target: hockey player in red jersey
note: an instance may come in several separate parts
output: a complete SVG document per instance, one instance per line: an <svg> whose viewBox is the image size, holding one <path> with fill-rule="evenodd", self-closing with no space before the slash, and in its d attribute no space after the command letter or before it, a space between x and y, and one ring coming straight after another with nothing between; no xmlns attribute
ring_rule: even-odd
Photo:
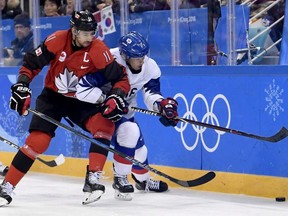
<svg viewBox="0 0 288 216"><path fill-rule="evenodd" d="M114 59L107 46L102 42L95 38L95 32L97 28L97 24L93 15L87 11L75 11L72 15L70 21L70 29L61 31L57 31L49 36L32 52L25 55L23 64L20 70L17 83L11 86L10 108L17 111L21 115L28 115L27 109L30 105L31 91L29 84L33 79L42 69L45 65L50 65L46 75L44 88L36 101L36 110L49 116L58 121L67 116L71 121L92 134L93 137L104 144L109 145L115 128L114 122L120 119L125 109L125 104L123 99L130 89L127 75L124 67L120 66ZM30 133L25 142L22 148L18 151L13 160L3 182L0 186L0 206L9 204L12 200L13 190L22 178L29 170L38 155L46 151L51 140L55 135L56 126L36 116L33 116L29 128ZM89 104L76 99L75 95L77 82L81 77L90 72L96 74L99 79L111 82L113 84L107 98L101 98L94 104ZM95 145L91 145L90 150L94 156L98 157L98 160L91 162L87 168L85 183L83 190L87 195L87 202L99 199L102 194L105 190L105 187L99 183L99 178L105 162L108 152Z"/></svg>

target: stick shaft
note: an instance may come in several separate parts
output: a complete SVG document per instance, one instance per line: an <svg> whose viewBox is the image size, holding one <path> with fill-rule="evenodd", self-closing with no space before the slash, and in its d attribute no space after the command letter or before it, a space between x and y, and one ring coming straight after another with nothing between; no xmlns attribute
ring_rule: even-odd
<svg viewBox="0 0 288 216"><path fill-rule="evenodd" d="M47 161L39 157L35 158L44 164L50 167L53 167L61 165L64 161L63 162L64 158L62 154L60 155L56 158L57 159L51 161ZM1 136L0 135L0 140L9 145L19 150L20 148L21 147L16 144L12 142Z"/></svg>
<svg viewBox="0 0 288 216"><path fill-rule="evenodd" d="M182 122L196 125L217 130L222 131L229 133L256 139L271 142L276 142L280 141L288 136L288 130L284 127L283 127L275 134L269 137L266 137L253 134L240 131L232 129L214 125L184 118L178 116L174 118ZM161 113L136 107L130 107L133 111L156 116L162 116L162 114Z"/></svg>
<svg viewBox="0 0 288 216"><path fill-rule="evenodd" d="M88 136L54 119L40 112L30 108L28 108L28 112L29 111L35 115L51 123L75 134L82 138L107 150L118 155L135 164L149 171L153 172L158 175L168 179L171 181L184 187L190 187L197 186L201 184L204 184L210 181L215 177L215 173L213 172L209 172L202 176L196 179L188 181L185 181L174 178L146 164L144 164L137 160L115 149L110 147L95 139L91 138Z"/></svg>

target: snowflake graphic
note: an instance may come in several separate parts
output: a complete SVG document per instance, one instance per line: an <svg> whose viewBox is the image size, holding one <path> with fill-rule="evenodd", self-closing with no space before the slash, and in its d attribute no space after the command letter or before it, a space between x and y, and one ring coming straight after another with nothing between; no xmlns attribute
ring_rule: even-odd
<svg viewBox="0 0 288 216"><path fill-rule="evenodd" d="M69 132L65 132L66 136L66 155L69 156L77 158L87 158L88 150L90 146L90 143L87 142L83 139L75 134L73 134ZM74 128L76 130L82 133L83 133L83 129L82 131L81 128L75 125Z"/></svg>
<svg viewBox="0 0 288 216"><path fill-rule="evenodd" d="M11 136L19 138L18 139L19 143L24 143L24 141L26 138L28 134L28 132L25 127L24 125L26 121L26 118L22 116L19 116L18 113L10 109L7 101L3 95L2 97L2 102L3 100L2 106L3 104L3 110L1 106L2 113L1 111L0 114L0 123L1 127L5 130L5 132Z"/></svg>
<svg viewBox="0 0 288 216"><path fill-rule="evenodd" d="M282 106L284 100L281 97L284 91L284 89L281 89L280 86L275 84L275 80L273 78L272 84L269 85L268 89L264 89L264 90L267 95L264 100L268 103L266 107L265 106L265 111L267 111L273 118L274 123L276 121L276 117L280 115L280 112L284 112L284 108Z"/></svg>

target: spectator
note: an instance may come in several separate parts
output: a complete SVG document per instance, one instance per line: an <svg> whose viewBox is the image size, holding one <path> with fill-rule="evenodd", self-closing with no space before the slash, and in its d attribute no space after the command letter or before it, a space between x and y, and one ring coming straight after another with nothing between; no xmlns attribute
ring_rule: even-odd
<svg viewBox="0 0 288 216"><path fill-rule="evenodd" d="M180 6L180 9L193 8L200 8L201 6L201 0L183 0Z"/></svg>
<svg viewBox="0 0 288 216"><path fill-rule="evenodd" d="M11 47L9 48L4 48L4 56L5 60L4 61L5 65L21 65L23 61L23 58L26 52L30 52L34 49L33 38L33 34L31 30L31 25L29 17L30 16L26 13L21 13L23 14L18 14L14 19L14 28L15 38L11 43Z"/></svg>
<svg viewBox="0 0 288 216"><path fill-rule="evenodd" d="M59 16L63 15L62 8L62 4L61 0L45 0L44 7L42 12L42 16L48 17Z"/></svg>
<svg viewBox="0 0 288 216"><path fill-rule="evenodd" d="M82 10L86 11L84 10L86 10L92 13L95 12L92 8L92 5L90 0L82 0L81 2L81 6Z"/></svg>
<svg viewBox="0 0 288 216"><path fill-rule="evenodd" d="M94 0L92 7L92 8L94 12L97 11L102 10L104 7L109 6L111 5L112 7L113 12L119 15L120 13L120 4L119 0Z"/></svg>
<svg viewBox="0 0 288 216"><path fill-rule="evenodd" d="M75 9L75 4L74 0L67 0L66 3L65 8L64 6L64 11L63 11L65 15L72 15L72 14Z"/></svg>
<svg viewBox="0 0 288 216"><path fill-rule="evenodd" d="M75 9L75 0L67 0L65 5L64 7L63 14L67 15L71 15ZM85 11L86 10L92 13L95 12L95 9L93 9L92 4L90 0L81 0L81 10Z"/></svg>
<svg viewBox="0 0 288 216"><path fill-rule="evenodd" d="M20 6L20 1L18 0L0 0L0 8L2 12L2 19L12 19L17 15L22 13L22 10Z"/></svg>
<svg viewBox="0 0 288 216"><path fill-rule="evenodd" d="M153 1L149 0L128 0L129 8L130 12L132 13L137 12L152 11L157 10L161 10L170 9L166 2L166 0L157 0Z"/></svg>
<svg viewBox="0 0 288 216"><path fill-rule="evenodd" d="M279 2L269 10L267 11L267 15L262 18L262 20L268 20L268 25L271 25L285 15L285 1L283 0ZM278 40L282 38L283 28L284 23L284 19L281 20L283 21L281 21L271 28L271 30L269 34L271 38L274 43ZM278 50L279 52L281 48L281 43L278 43L276 46Z"/></svg>
<svg viewBox="0 0 288 216"><path fill-rule="evenodd" d="M201 4L201 0L179 0L178 2L179 6L179 9L196 8L200 8ZM171 7L171 1L173 0L166 0L167 4L169 6L169 10Z"/></svg>
<svg viewBox="0 0 288 216"><path fill-rule="evenodd" d="M285 14L285 2L286 1L282 0L276 4L260 16L255 19L251 20L253 22L251 26L259 19L262 19L262 22L265 27L270 28L271 25ZM260 13L265 9L271 5L275 1L267 0L256 0L258 1L252 3L250 7L250 18ZM269 35L273 43L277 41L281 38L282 38L282 33L283 29L284 19L282 19L282 20L272 27L270 33L269 31ZM276 45L276 49L277 48L279 52L281 47L281 42ZM271 45L269 43L266 48Z"/></svg>

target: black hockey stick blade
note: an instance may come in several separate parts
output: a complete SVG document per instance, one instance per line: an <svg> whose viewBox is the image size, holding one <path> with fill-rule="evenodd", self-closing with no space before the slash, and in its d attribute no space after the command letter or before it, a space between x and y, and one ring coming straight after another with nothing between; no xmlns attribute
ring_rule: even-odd
<svg viewBox="0 0 288 216"><path fill-rule="evenodd" d="M212 171L211 171L195 179L189 180L180 180L170 176L160 171L153 168L148 165L144 165L137 161L136 162L134 158L131 158L131 161L134 161L134 165L135 164L152 172L162 177L169 179L170 181L175 183L183 187L194 187L202 185L207 183L214 179L216 177L216 173ZM126 157L125 159L127 159Z"/></svg>
<svg viewBox="0 0 288 216"><path fill-rule="evenodd" d="M137 160L111 147L106 145L101 142L86 135L78 131L73 128L66 125L42 113L31 108L28 108L28 111L41 118L45 120L74 134L106 150L118 155L134 164L139 166L158 175L168 179L173 182L181 186L186 187L192 187L207 183L208 182L212 180L216 175L215 173L211 171L196 179L186 181L177 179L170 176L146 164L144 164Z"/></svg>
<svg viewBox="0 0 288 216"><path fill-rule="evenodd" d="M173 181L176 183L184 187L193 187L208 183L209 181L213 180L216 176L215 172L210 171L210 172L207 173L202 176L201 176L198 178L191 180L185 181L181 180L177 180L177 182Z"/></svg>
<svg viewBox="0 0 288 216"><path fill-rule="evenodd" d="M39 157L35 158L44 164L50 167L55 167L60 165L64 163L65 161L65 156L64 158L63 154L61 154L54 159L50 161L47 161ZM21 147L16 144L12 142L1 136L0 135L0 140L9 145L19 150L20 148Z"/></svg>
<svg viewBox="0 0 288 216"><path fill-rule="evenodd" d="M282 140L288 136L288 130L284 127L282 127L276 134L269 137L262 137L264 141L265 140L271 142L278 142Z"/></svg>
<svg viewBox="0 0 288 216"><path fill-rule="evenodd" d="M271 136L266 137L240 131L232 129L214 125L184 118L178 116L174 118L182 122L196 125L221 131L223 131L229 133L247 137L264 141L273 142L278 142L282 140L288 136L288 130L284 127L283 127L275 134ZM157 116L161 116L161 113L136 107L130 107L131 110L142 113Z"/></svg>

